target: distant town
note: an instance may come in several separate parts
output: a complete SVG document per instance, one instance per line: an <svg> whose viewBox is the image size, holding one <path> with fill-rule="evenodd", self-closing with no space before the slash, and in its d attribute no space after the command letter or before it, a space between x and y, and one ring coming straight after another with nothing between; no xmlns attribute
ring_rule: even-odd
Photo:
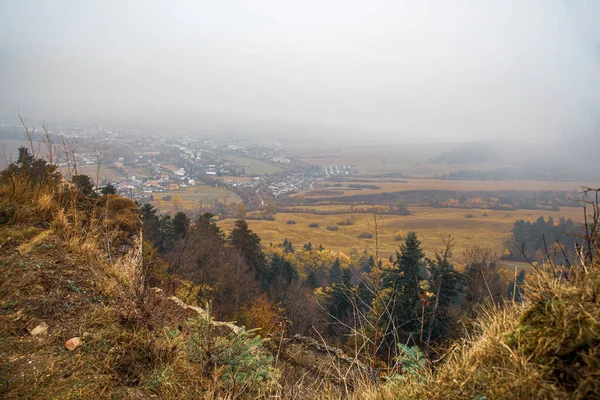
<svg viewBox="0 0 600 400"><path fill-rule="evenodd" d="M129 129L105 129L100 125L96 128L86 128L75 126L55 128L47 131L57 147L71 146L73 151L70 159L59 159L58 165L67 175L76 173L88 175L98 187L110 184L116 188L117 193L131 198L141 203L159 199L166 193L172 194L197 186L212 186L229 190L242 198L245 204L260 206L269 198L277 199L281 196L313 188L316 181L339 176L352 176L357 174L351 165L331 165L315 166L287 156L282 150L279 143L260 143L256 141L224 138L220 135L202 137L188 134L178 138L168 138L146 132ZM22 126L2 125L0 129L0 136L6 139L22 138ZM13 134L20 131L21 136ZM33 139L42 140L41 136Z"/></svg>

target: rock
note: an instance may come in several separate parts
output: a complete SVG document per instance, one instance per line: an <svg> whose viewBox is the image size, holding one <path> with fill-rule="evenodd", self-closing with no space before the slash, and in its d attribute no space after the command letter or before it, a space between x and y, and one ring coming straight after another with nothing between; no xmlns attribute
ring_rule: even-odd
<svg viewBox="0 0 600 400"><path fill-rule="evenodd" d="M83 343L80 337L73 337L65 342L65 346L69 351L73 351Z"/></svg>
<svg viewBox="0 0 600 400"><path fill-rule="evenodd" d="M32 251L34 247L49 237L52 232L50 228L38 234L28 242L21 245L17 247L17 251L22 255L26 255Z"/></svg>
<svg viewBox="0 0 600 400"><path fill-rule="evenodd" d="M33 336L41 335L42 334L46 334L48 329L48 325L45 322L41 321L40 323L36 324L35 323L33 328L27 328L29 333Z"/></svg>

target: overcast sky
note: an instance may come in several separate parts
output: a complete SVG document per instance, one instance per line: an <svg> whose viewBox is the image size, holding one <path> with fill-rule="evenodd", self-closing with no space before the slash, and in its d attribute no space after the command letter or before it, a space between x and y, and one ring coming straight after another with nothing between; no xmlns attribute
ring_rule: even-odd
<svg viewBox="0 0 600 400"><path fill-rule="evenodd" d="M31 118L53 121L72 116L100 122L115 117L164 122L176 118L193 122L207 116L236 120L271 120L316 126L345 127L392 139L458 139L506 137L552 137L595 128L600 114L600 0L517 0L311 1L260 0L240 1L85 1L0 0L0 121L15 116L17 109Z"/></svg>

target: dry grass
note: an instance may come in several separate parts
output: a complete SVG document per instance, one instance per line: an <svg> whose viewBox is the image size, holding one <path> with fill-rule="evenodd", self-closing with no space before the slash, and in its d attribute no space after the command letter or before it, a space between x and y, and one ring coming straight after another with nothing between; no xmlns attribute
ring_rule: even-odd
<svg viewBox="0 0 600 400"><path fill-rule="evenodd" d="M226 189L204 185L199 185L186 188L176 191L171 191L160 193L154 193L155 200L153 204L158 207L161 213L171 213L179 211L173 202L173 198L178 195L181 199L181 203L180 208L185 211L193 212L197 212L201 211L203 207L210 206L214 206L214 200L229 205L233 203L241 202L241 198L234 193ZM155 201L167 196L171 196L171 200L167 201Z"/></svg>
<svg viewBox="0 0 600 400"><path fill-rule="evenodd" d="M489 310L476 321L476 333L455 344L436 371L424 375L418 380L408 380L385 387L377 393L373 391L364 393L364 398L467 399L483 398L542 399L577 399L600 398L600 299L597 294L600 289L600 270L595 264L587 271L582 270L570 281L561 280L548 273L539 273L529 281L527 287L528 301L522 305L511 305L503 309Z"/></svg>
<svg viewBox="0 0 600 400"><path fill-rule="evenodd" d="M588 182L566 182L519 180L503 180L499 181L485 180L452 180L430 179L409 179L368 178L368 180L354 181L348 180L343 182L341 187L323 187L324 195L318 195L319 191L303 191L290 196L299 198L309 196L310 198L331 197L331 192L345 196L378 194L412 190L438 190L461 191L573 191L583 186L590 187L595 185ZM349 185L377 185L379 189L364 188L360 189L352 189Z"/></svg>
<svg viewBox="0 0 600 400"><path fill-rule="evenodd" d="M394 254L398 247L397 234L410 231L417 232L427 254L431 256L441 247L441 238L451 235L456 238L455 254L459 260L464 250L474 244L492 248L500 253L502 241L510 235L514 222L519 219L533 221L542 215L557 218L563 217L581 220L581 209L563 207L560 212L521 210L508 212L489 210L487 217L480 217L478 212L475 218L465 219L465 210L455 209L442 209L427 207L412 207L410 216L386 215L382 217L383 223L380 233L380 254L384 257ZM373 221L371 215L354 213L330 215L319 215L307 213L281 213L276 214L276 221L248 220L249 227L259 234L265 244L280 242L287 238L297 245L309 242L320 244L333 251L347 253L354 249L361 251L367 249L374 253L375 243L373 239L357 237L363 232L371 232L369 221ZM338 231L328 231L326 226L334 226L339 222L348 218L354 221L353 225L340 226ZM226 231L233 228L234 219L227 219L218 222ZM319 228L309 228L310 223L319 223ZM286 220L294 220L298 223L294 225L286 224Z"/></svg>

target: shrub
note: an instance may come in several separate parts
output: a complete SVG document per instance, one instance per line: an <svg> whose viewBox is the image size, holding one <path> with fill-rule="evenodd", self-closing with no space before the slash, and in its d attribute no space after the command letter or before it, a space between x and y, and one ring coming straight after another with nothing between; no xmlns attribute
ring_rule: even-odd
<svg viewBox="0 0 600 400"><path fill-rule="evenodd" d="M465 214L465 218L475 218L475 216L472 212L468 212Z"/></svg>
<svg viewBox="0 0 600 400"><path fill-rule="evenodd" d="M317 223L311 223L307 226L310 228L318 228L319 226L319 224Z"/></svg>
<svg viewBox="0 0 600 400"><path fill-rule="evenodd" d="M362 232L357 236L360 238L369 238L367 239L373 238L373 234L369 232Z"/></svg>
<svg viewBox="0 0 600 400"><path fill-rule="evenodd" d="M486 210L485 210L481 212L481 216L485 217L489 216L489 212Z"/></svg>
<svg viewBox="0 0 600 400"><path fill-rule="evenodd" d="M404 241L405 237L405 236L404 232L400 231L398 231L394 233L393 239L396 241Z"/></svg>
<svg viewBox="0 0 600 400"><path fill-rule="evenodd" d="M354 224L354 222L352 218L349 217L337 222L337 225L344 226L349 226Z"/></svg>
<svg viewBox="0 0 600 400"><path fill-rule="evenodd" d="M296 223L296 221L294 220L287 220L286 224L291 225L295 225Z"/></svg>
<svg viewBox="0 0 600 400"><path fill-rule="evenodd" d="M206 376L216 373L214 378L218 380L217 384L232 397L262 397L277 387L277 370L272 366L274 358L263 349L266 340L255 334L256 329L248 330L242 327L236 332L231 332L226 337L218 336L216 327L210 314L210 306L207 306L207 310L204 315L190 321L191 328L195 331L187 343L187 358L189 362L197 364L203 369Z"/></svg>
<svg viewBox="0 0 600 400"><path fill-rule="evenodd" d="M335 231L339 230L339 227L335 225L329 225L331 226L327 226L326 229L330 231Z"/></svg>

